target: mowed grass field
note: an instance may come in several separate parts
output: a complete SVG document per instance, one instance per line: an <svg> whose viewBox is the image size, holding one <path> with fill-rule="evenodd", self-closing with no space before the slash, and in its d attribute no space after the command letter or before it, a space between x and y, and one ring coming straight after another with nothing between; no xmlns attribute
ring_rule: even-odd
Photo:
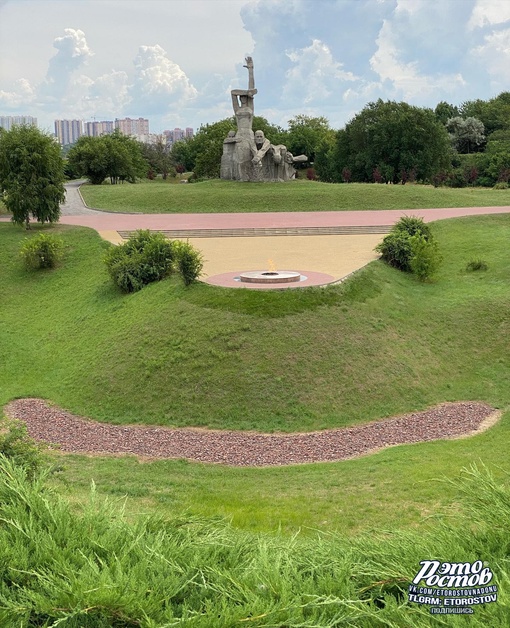
<svg viewBox="0 0 510 628"><path fill-rule="evenodd" d="M510 205L510 190L497 190L482 188L438 188L422 185L329 184L301 179L282 184L272 183L259 184L216 180L176 185L160 179L132 184L111 185L107 183L99 186L83 185L80 190L88 207L120 212L165 213L217 213L260 212L371 210L386 209L418 209L452 207L498 206Z"/></svg>
<svg viewBox="0 0 510 628"><path fill-rule="evenodd" d="M508 350L510 291L510 216L501 215L441 221L433 226L445 259L437 283L423 284L376 261L342 285L327 288L273 292L227 290L201 284L186 289L174 278L151 286L134 295L121 295L110 282L101 260L107 245L91 230L59 226L50 229L64 238L67 253L60 269L28 274L19 262L18 249L27 232L8 224L0 224L0 280L2 287L0 326L0 404L16 397L43 397L67 409L101 421L273 431L303 431L355 424L423 408L443 401L483 400L505 410L509 405L510 354ZM259 530L338 530L351 533L373 528L429 526L427 517L456 502L455 488L437 479L458 476L465 465L482 460L499 478L510 470L507 448L510 416L506 411L500 423L485 434L469 439L393 448L359 460L273 469L238 469L178 461L140 462L133 458L63 456L64 470L52 479L56 488L78 503L87 496L93 479L101 495L128 496L128 512L186 512L231 517L235 526ZM477 257L485 260L490 268L486 272L467 273L466 264Z"/></svg>

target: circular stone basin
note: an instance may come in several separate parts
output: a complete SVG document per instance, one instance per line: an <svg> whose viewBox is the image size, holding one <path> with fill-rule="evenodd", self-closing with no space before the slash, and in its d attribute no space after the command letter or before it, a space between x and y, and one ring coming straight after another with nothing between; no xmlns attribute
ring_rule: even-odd
<svg viewBox="0 0 510 628"><path fill-rule="evenodd" d="M251 272L241 273L239 276L241 282L252 283L264 283L268 284L283 283L299 282L301 278L301 274L299 272L289 271L253 271Z"/></svg>

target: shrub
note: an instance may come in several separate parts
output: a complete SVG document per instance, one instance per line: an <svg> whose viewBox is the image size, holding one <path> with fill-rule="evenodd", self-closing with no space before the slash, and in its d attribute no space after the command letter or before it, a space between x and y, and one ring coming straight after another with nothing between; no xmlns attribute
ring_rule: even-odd
<svg viewBox="0 0 510 628"><path fill-rule="evenodd" d="M442 171L435 173L432 177L432 183L434 187L438 187L443 186L448 177L447 173L443 171Z"/></svg>
<svg viewBox="0 0 510 628"><path fill-rule="evenodd" d="M414 216L403 216L393 227L391 231L376 248L375 250L380 253L383 260L390 265L405 272L415 272L422 281L432 276L440 262L441 258L431 232L430 226L425 223L422 218ZM414 266L412 262L415 257Z"/></svg>
<svg viewBox="0 0 510 628"><path fill-rule="evenodd" d="M402 216L399 220L392 228L392 232L405 233L411 237L417 235L423 236L426 240L430 240L432 237L430 226L425 223L422 218L414 216Z"/></svg>
<svg viewBox="0 0 510 628"><path fill-rule="evenodd" d="M46 268L54 268L61 259L63 255L64 242L61 238L48 234L41 233L36 236L31 238L26 238L20 250L20 254L23 260L25 267L29 270L36 270Z"/></svg>
<svg viewBox="0 0 510 628"><path fill-rule="evenodd" d="M436 241L432 239L426 239L422 234L418 234L411 237L412 254L410 260L410 268L412 273L421 281L431 280L436 273L442 261L442 257L439 251L438 246Z"/></svg>
<svg viewBox="0 0 510 628"><path fill-rule="evenodd" d="M4 418L0 420L0 455L11 460L15 465L24 469L28 478L34 477L37 471L46 463L45 446L37 442L28 436L26 425L17 421Z"/></svg>
<svg viewBox="0 0 510 628"><path fill-rule="evenodd" d="M200 251L196 249L188 242L174 241L173 244L176 260L176 265L178 270L181 275L186 286L190 285L199 278L202 273L203 265L203 257Z"/></svg>
<svg viewBox="0 0 510 628"><path fill-rule="evenodd" d="M468 183L464 172L460 170L455 170L446 181L447 186L454 188L462 188L466 187Z"/></svg>
<svg viewBox="0 0 510 628"><path fill-rule="evenodd" d="M504 181L498 181L493 187L493 189L497 190L508 189L509 187L508 183Z"/></svg>
<svg viewBox="0 0 510 628"><path fill-rule="evenodd" d="M110 275L118 287L125 292L134 292L139 290L147 284L163 279L171 273L174 259L174 250L171 242L161 233L152 233L148 230L139 230L124 244L111 248L106 255L104 260Z"/></svg>
<svg viewBox="0 0 510 628"><path fill-rule="evenodd" d="M488 266L486 262L484 260L478 259L474 259L476 260L471 260L466 266L466 270L471 272L474 271L484 271L488 270Z"/></svg>
<svg viewBox="0 0 510 628"><path fill-rule="evenodd" d="M411 236L407 233L403 231L396 231L394 230L386 236L381 243L377 246L375 250L380 253L383 260L390 265L405 272L411 272L410 260L413 254Z"/></svg>
<svg viewBox="0 0 510 628"><path fill-rule="evenodd" d="M342 170L342 179L345 183L349 183L351 181L352 177L352 173L350 169L346 167L345 166Z"/></svg>

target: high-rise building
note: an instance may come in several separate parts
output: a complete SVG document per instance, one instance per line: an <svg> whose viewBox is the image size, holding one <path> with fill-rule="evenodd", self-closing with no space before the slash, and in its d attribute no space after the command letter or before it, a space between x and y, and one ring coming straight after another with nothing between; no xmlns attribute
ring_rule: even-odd
<svg viewBox="0 0 510 628"><path fill-rule="evenodd" d="M125 118L123 119L115 119L115 128L120 130L124 135L133 136L149 136L149 120L144 118L133 119L129 118Z"/></svg>
<svg viewBox="0 0 510 628"><path fill-rule="evenodd" d="M83 124L81 120L55 120L55 134L59 142L63 146L73 144L83 135Z"/></svg>
<svg viewBox="0 0 510 628"><path fill-rule="evenodd" d="M193 137L194 133L193 128L188 127L184 130L179 128L175 128L174 130L167 130L163 131L163 135L165 135L167 139L167 144L171 145L176 142Z"/></svg>
<svg viewBox="0 0 510 628"><path fill-rule="evenodd" d="M85 136L98 137L112 133L113 133L115 127L113 121L94 121L90 122L86 122L84 125L84 132Z"/></svg>
<svg viewBox="0 0 510 628"><path fill-rule="evenodd" d="M0 116L0 127L8 131L15 125L20 125L37 126L37 118L30 116Z"/></svg>

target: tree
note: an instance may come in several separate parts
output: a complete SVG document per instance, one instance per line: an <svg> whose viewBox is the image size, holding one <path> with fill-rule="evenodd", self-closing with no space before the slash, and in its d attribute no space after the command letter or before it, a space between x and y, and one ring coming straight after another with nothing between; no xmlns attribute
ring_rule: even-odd
<svg viewBox="0 0 510 628"><path fill-rule="evenodd" d="M450 144L447 132L431 110L390 101L384 102L380 99L374 103L370 103L341 130L336 135L336 146L332 153L334 177L334 181L341 181L342 171L346 168L350 170L353 181L364 182L372 182L375 168L379 171L386 182L403 182L414 177L420 180L430 179L436 171L450 167Z"/></svg>
<svg viewBox="0 0 510 628"><path fill-rule="evenodd" d="M488 139L496 131L510 128L510 92L502 92L496 97L487 101L480 100L468 101L462 104L460 108L460 114L463 118L474 117L480 120L484 125L486 135Z"/></svg>
<svg viewBox="0 0 510 628"><path fill-rule="evenodd" d="M434 111L437 120L446 126L447 122L452 118L459 116L459 111L457 107L448 103L442 100L436 107Z"/></svg>
<svg viewBox="0 0 510 628"><path fill-rule="evenodd" d="M481 150L485 143L485 131L483 123L475 117L462 118L458 116L448 120L446 127L449 132L451 141L455 149L461 154L475 152Z"/></svg>
<svg viewBox="0 0 510 628"><path fill-rule="evenodd" d="M65 201L64 172L64 165L59 146L53 138L32 126L15 126L9 131L0 130L0 190L4 204L11 213L13 222L26 225L29 230L31 216L39 222L58 222L60 215L60 204Z"/></svg>
<svg viewBox="0 0 510 628"><path fill-rule="evenodd" d="M75 172L87 177L92 184L101 184L108 176L112 184L116 184L120 181L136 182L136 179L145 177L149 167L147 162L143 157L139 142L128 136L124 135L117 129L114 133L98 137L80 137L74 147L69 151L68 156L69 167Z"/></svg>
<svg viewBox="0 0 510 628"><path fill-rule="evenodd" d="M140 143L141 152L144 158L148 163L150 171L162 175L163 179L167 178L169 173L174 172L175 174L175 166L174 161L171 155L164 136L158 136L156 143Z"/></svg>
<svg viewBox="0 0 510 628"><path fill-rule="evenodd" d="M314 117L300 114L288 121L289 128L285 142L289 151L295 155L305 154L308 158L308 162L312 164L315 162L317 153L320 150L322 154L326 148L333 145L335 136L335 132L330 128L329 121L324 116Z"/></svg>

